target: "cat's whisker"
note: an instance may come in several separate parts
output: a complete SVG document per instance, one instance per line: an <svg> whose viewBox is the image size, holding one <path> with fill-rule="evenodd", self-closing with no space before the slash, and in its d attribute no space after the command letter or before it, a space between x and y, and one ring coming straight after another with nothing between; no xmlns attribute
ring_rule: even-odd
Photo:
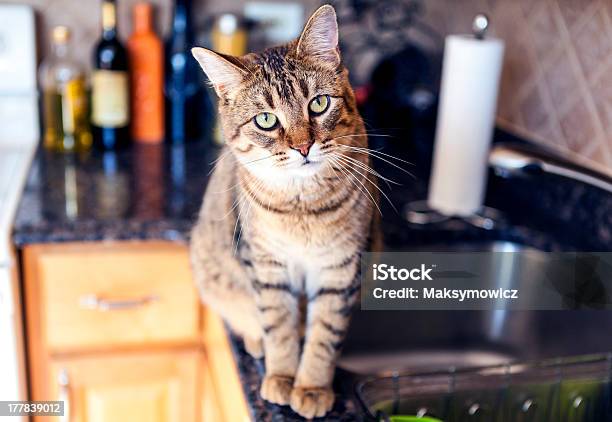
<svg viewBox="0 0 612 422"><path fill-rule="evenodd" d="M230 156L231 152L230 150L227 150L218 157L213 161L212 161L210 165L212 166L211 170L207 173L207 176L210 176L214 171L223 159L225 159L229 154Z"/></svg>
<svg viewBox="0 0 612 422"><path fill-rule="evenodd" d="M357 137L366 137L370 136L375 137L389 137L389 135L383 134L370 134L364 133L362 134L352 134L342 135L335 137L326 139L321 142L324 145L336 140L341 139Z"/></svg>
<svg viewBox="0 0 612 422"><path fill-rule="evenodd" d="M343 164L335 157L330 157L332 161L336 160L335 161L338 166L338 168L341 172L345 173L350 180L359 183L360 187L353 183L361 192L365 194L370 198L372 203L378 210L382 217L383 214L375 199L361 180L358 179L354 174L350 172L348 168Z"/></svg>
<svg viewBox="0 0 612 422"><path fill-rule="evenodd" d="M415 164L405 160L387 153L377 150L365 147L358 147L350 145L339 144L335 144L335 146L342 147L371 154L374 157L381 160L389 163L395 165L391 163L384 158L385 157L410 165L414 165ZM370 136L375 137L393 137L392 135L384 134L353 134L349 135L344 135L323 141L326 143L343 138L356 137ZM410 172L409 174L414 177Z"/></svg>
<svg viewBox="0 0 612 422"><path fill-rule="evenodd" d="M239 189L238 192L242 197L237 198L238 206L238 213L236 217L236 221L234 225L234 229L232 235L232 241L234 244L234 255L236 255L239 241L236 236L236 232L238 229L239 224L240 226L240 234L242 230L242 224L241 217L244 205L248 201L243 189ZM241 182L239 179L239 183Z"/></svg>
<svg viewBox="0 0 612 422"><path fill-rule="evenodd" d="M242 197L238 199L238 207L237 211L238 211L236 218L232 235L232 243L234 243L234 254L236 253L237 249L238 242L236 239L236 231L238 230L238 226L241 225L241 220L242 208L243 208L246 201L246 197L242 195Z"/></svg>
<svg viewBox="0 0 612 422"><path fill-rule="evenodd" d="M225 151L210 163L210 165L214 165L220 161L232 152L228 149Z"/></svg>
<svg viewBox="0 0 612 422"><path fill-rule="evenodd" d="M362 193L368 197L370 201L376 208L382 217L383 214L376 200L372 194L367 188L363 182L353 173L349 169L346 165L339 164L339 168L345 172L349 178L349 180L353 180L361 186L357 186Z"/></svg>
<svg viewBox="0 0 612 422"><path fill-rule="evenodd" d="M406 160L400 158L383 152L379 150L367 148L363 148L346 145L343 146L348 147L350 147L356 149L354 150L359 150L367 152L371 154L377 158L381 158L378 156L383 156L391 159L396 160L399 162L407 164L411 166L414 166L415 164Z"/></svg>
<svg viewBox="0 0 612 422"><path fill-rule="evenodd" d="M391 180L384 177L374 170L360 162L342 154L337 154L339 159L340 158L348 163L349 166L355 166L360 169L365 171L365 172L374 176L378 179L382 180L390 189L391 187L390 182L399 185L399 184Z"/></svg>
<svg viewBox="0 0 612 422"><path fill-rule="evenodd" d="M234 229L233 235L234 249L233 254L237 256L238 249L244 226L247 222L250 215L250 213L253 201L249 201L250 197L249 193L244 189L243 194L244 195L241 199L241 208L240 206ZM264 185L264 181L258 180L255 185L255 190L259 190ZM245 204L248 206L246 213L244 213L244 218L242 218L243 214L242 211ZM238 234L236 237L236 230L238 230ZM239 230L236 226L240 225Z"/></svg>
<svg viewBox="0 0 612 422"><path fill-rule="evenodd" d="M261 161L268 159L269 159L275 156L277 154L272 154L266 157L261 158L252 160L241 164L244 166L246 166L253 163Z"/></svg>
<svg viewBox="0 0 612 422"><path fill-rule="evenodd" d="M331 163L331 160L326 160L324 163L327 165L334 174L334 177L339 180L340 178L340 177L336 172L334 168Z"/></svg>
<svg viewBox="0 0 612 422"><path fill-rule="evenodd" d="M349 182L363 194L365 195L365 193L361 187L354 182L352 177L349 176L344 168L344 166L336 159L332 157L330 157L330 161L336 166L335 169L336 169L344 176L344 180ZM332 170L334 169L334 166L331 166Z"/></svg>
<svg viewBox="0 0 612 422"><path fill-rule="evenodd" d="M372 173L374 175L379 177L385 181L386 182L393 183L393 184L401 186L401 183L395 181L384 176L383 176L371 167L366 165L366 167L370 168L376 174ZM352 151L358 154L366 155L366 156L374 158L380 158L366 151ZM363 165L365 165L365 164L358 160L345 154L341 153L338 153L341 155L345 157L350 160L354 161ZM409 173L405 170L403 171L407 173L412 177L415 177L410 173Z"/></svg>
<svg viewBox="0 0 612 422"><path fill-rule="evenodd" d="M341 153L330 152L331 155L340 156L350 161L355 165L361 168L376 177L384 181L388 184L391 183L396 185L401 186L401 183L397 182L382 175L371 167L364 163L354 158Z"/></svg>
<svg viewBox="0 0 612 422"><path fill-rule="evenodd" d="M359 170L355 169L351 169L351 168L347 166L347 170L350 171L354 171L360 175L365 179L379 191L387 200L393 209L397 212L398 212L397 208L395 206L392 202L391 200L385 192L383 192L377 184L367 177L367 173L365 174L361 173ZM336 157L341 160L347 159L346 158L346 157ZM346 163L351 163L351 162L347 160Z"/></svg>
<svg viewBox="0 0 612 422"><path fill-rule="evenodd" d="M215 219L215 221L222 221L230 215L238 206L246 201L246 198L244 197L241 198L237 196L235 200L233 201L231 209L221 218L219 219ZM231 188L226 190L225 192L229 191L229 190L237 188L240 186L240 182L238 182ZM238 190L239 194L240 190Z"/></svg>
<svg viewBox="0 0 612 422"><path fill-rule="evenodd" d="M375 131L379 131L384 130L384 131L395 130L405 130L405 127L385 127L383 128L374 126L371 120L362 117L362 120L367 131L371 130Z"/></svg>
<svg viewBox="0 0 612 422"><path fill-rule="evenodd" d="M243 230L245 225L248 221L248 216L249 218L251 210L253 202L254 201L248 201L248 206L247 211L245 215L244 221L240 224L240 228L238 234L238 236L235 243L234 254L235 255L237 255L238 249L242 235Z"/></svg>
<svg viewBox="0 0 612 422"><path fill-rule="evenodd" d="M233 203L233 205L229 211L222 217L218 219L216 217L215 220L216 222L220 222L225 220L236 208L238 206L239 202L240 201L236 200Z"/></svg>
<svg viewBox="0 0 612 422"><path fill-rule="evenodd" d="M367 165L353 158L340 153L332 153L331 154L337 157L341 157L349 161L351 165L356 166L364 170L368 173L382 180L390 187L389 182L399 185L399 183L386 178Z"/></svg>
<svg viewBox="0 0 612 422"><path fill-rule="evenodd" d="M349 145L338 144L338 146L349 148L354 150L358 150L364 152L366 152L373 155L373 156L380 155L414 166L414 165L415 164L405 160L387 153L385 153L381 151L369 148L359 147L357 147ZM375 158L379 158L381 157L377 157Z"/></svg>
<svg viewBox="0 0 612 422"><path fill-rule="evenodd" d="M216 194L220 194L228 192L236 188L241 184L239 183L237 183L232 186L226 189L219 191L215 191L210 193Z"/></svg>
<svg viewBox="0 0 612 422"><path fill-rule="evenodd" d="M385 162L389 164L407 174L413 178L416 179L416 178L413 174L402 167L386 159L379 156L376 156L373 154L368 150L362 150L350 149L352 148L347 146L343 145L341 146L344 147L349 150L354 151L354 152L373 156L373 157Z"/></svg>
<svg viewBox="0 0 612 422"><path fill-rule="evenodd" d="M325 142L328 142L340 139L350 138L357 137L370 137L368 136L377 137L392 137L391 135L385 134L369 134L366 133L362 134L353 134L343 135L325 140Z"/></svg>

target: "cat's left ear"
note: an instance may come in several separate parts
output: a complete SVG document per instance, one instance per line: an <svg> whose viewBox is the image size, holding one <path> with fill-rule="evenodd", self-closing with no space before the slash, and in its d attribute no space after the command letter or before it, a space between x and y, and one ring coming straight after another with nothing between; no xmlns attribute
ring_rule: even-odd
<svg viewBox="0 0 612 422"><path fill-rule="evenodd" d="M205 48L196 47L191 50L194 57L208 77L214 88L218 96L221 97L238 86L244 79L246 75L246 71L242 69L232 62L226 57Z"/></svg>
<svg viewBox="0 0 612 422"><path fill-rule="evenodd" d="M313 57L327 62L331 62L336 65L340 64L340 56L338 46L338 27L336 15L334 8L330 5L324 5L315 11L306 24L297 44L297 54L309 57Z"/></svg>

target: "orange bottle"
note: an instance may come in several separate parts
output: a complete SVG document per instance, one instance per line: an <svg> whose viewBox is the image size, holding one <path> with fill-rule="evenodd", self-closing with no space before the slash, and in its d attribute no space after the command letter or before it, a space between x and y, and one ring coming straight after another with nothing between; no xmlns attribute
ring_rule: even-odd
<svg viewBox="0 0 612 422"><path fill-rule="evenodd" d="M133 141L145 143L162 143L164 136L164 108L163 85L163 46L158 36L154 33L152 21L152 6L148 3L137 3L133 9L134 30L127 43L131 73L131 92L132 120L131 129Z"/></svg>

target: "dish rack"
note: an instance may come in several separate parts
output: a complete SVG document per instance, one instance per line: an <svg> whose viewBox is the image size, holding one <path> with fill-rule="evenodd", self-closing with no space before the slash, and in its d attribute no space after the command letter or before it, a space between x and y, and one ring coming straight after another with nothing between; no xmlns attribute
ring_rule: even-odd
<svg viewBox="0 0 612 422"><path fill-rule="evenodd" d="M401 420L400 415L452 422L597 422L612 421L611 397L612 357L611 353L604 355L593 355L533 362L423 373L393 374L389 376L365 380L356 385L356 395L368 421L386 421Z"/></svg>

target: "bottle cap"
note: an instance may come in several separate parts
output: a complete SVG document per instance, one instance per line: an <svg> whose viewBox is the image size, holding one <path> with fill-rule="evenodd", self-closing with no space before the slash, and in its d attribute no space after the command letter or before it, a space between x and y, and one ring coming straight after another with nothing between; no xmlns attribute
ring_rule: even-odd
<svg viewBox="0 0 612 422"><path fill-rule="evenodd" d="M232 35L237 31L239 24L238 18L236 15L229 13L225 13L219 17L217 22L219 31L223 34L228 35Z"/></svg>
<svg viewBox="0 0 612 422"><path fill-rule="evenodd" d="M114 0L104 0L102 6L102 26L104 30L114 30L116 26L116 6Z"/></svg>
<svg viewBox="0 0 612 422"><path fill-rule="evenodd" d="M52 39L53 43L58 44L65 44L69 41L70 37L70 29L66 26L61 25L53 28L52 33Z"/></svg>
<svg viewBox="0 0 612 422"><path fill-rule="evenodd" d="M145 2L141 2L133 5L133 14L134 28L136 31L141 30L149 30L152 25L152 7L150 3Z"/></svg>

